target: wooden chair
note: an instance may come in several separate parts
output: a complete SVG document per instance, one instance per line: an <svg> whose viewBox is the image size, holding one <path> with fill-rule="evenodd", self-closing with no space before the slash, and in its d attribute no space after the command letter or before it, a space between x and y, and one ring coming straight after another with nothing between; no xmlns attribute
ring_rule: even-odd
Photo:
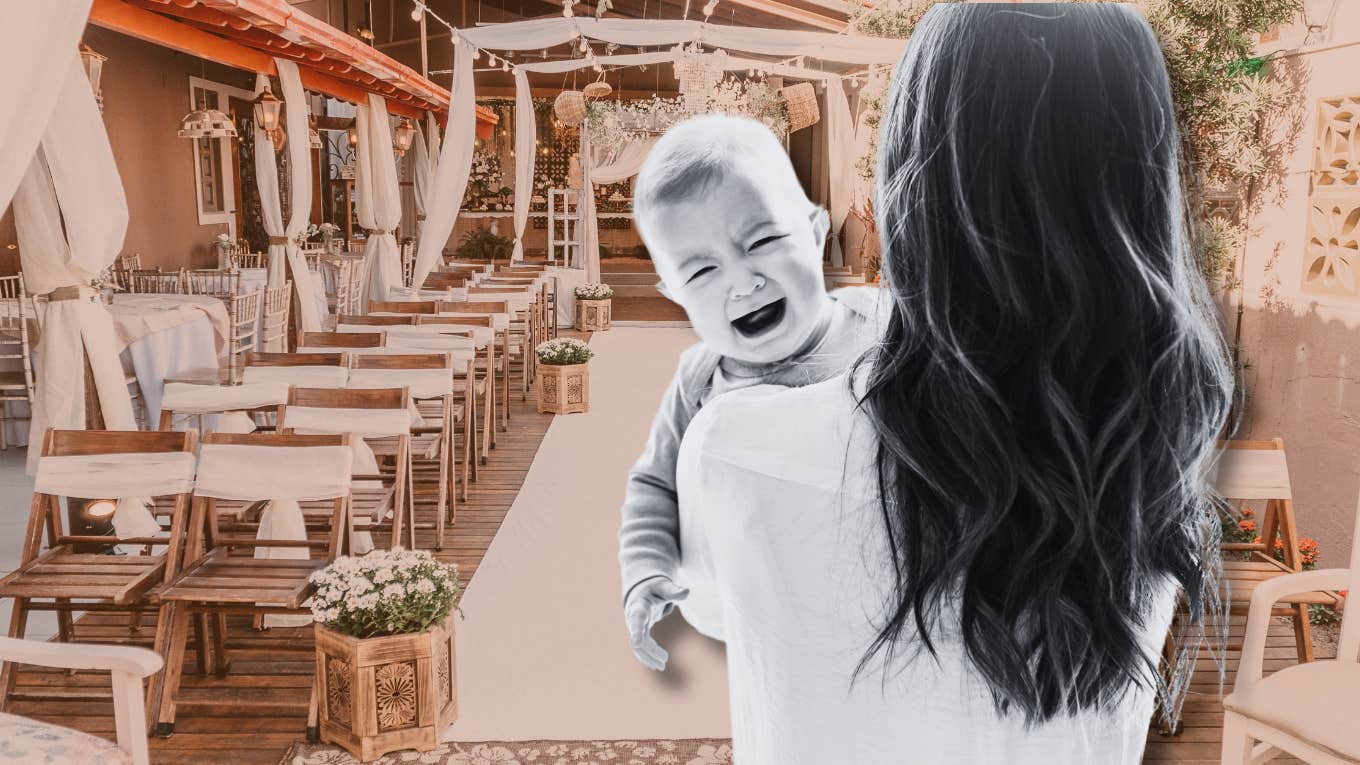
<svg viewBox="0 0 1360 765"><path fill-rule="evenodd" d="M240 272L235 270L211 269L193 269L185 272L185 283L189 294L213 296L225 300L237 295L240 291Z"/></svg>
<svg viewBox="0 0 1360 765"><path fill-rule="evenodd" d="M1360 726L1356 726L1356 711L1360 709L1360 612L1348 606L1344 609L1336 660L1321 660L1285 667L1263 679L1267 634L1278 604L1298 598L1308 599L1320 592L1348 591L1351 600L1360 594L1360 506L1357 507L1349 569L1327 569L1288 573L1261 582L1252 590L1244 639L1233 692L1224 699L1224 726L1221 759L1222 765L1244 765L1266 761L1281 753L1320 765L1352 765L1360 760Z"/></svg>
<svg viewBox="0 0 1360 765"><path fill-rule="evenodd" d="M7 423L14 419L29 419L10 416L8 402L25 402L31 404L34 394L34 381L31 361L32 353L29 334L29 320L34 316L33 305L26 293L22 274L0 278L0 359L9 361L0 362L20 368L0 371L0 449L9 449Z"/></svg>
<svg viewBox="0 0 1360 765"><path fill-rule="evenodd" d="M521 373L521 399L525 401L534 373L534 358L531 348L536 344L535 335L537 324L535 316L537 310L536 293L533 289L480 287L468 287L467 291L468 301L487 301L506 300L511 309L509 325L502 353L509 364L518 363ZM512 296L526 296L530 297L528 306L524 311L514 310L514 302L509 302Z"/></svg>
<svg viewBox="0 0 1360 765"><path fill-rule="evenodd" d="M268 351L277 352L286 350L286 339L288 335L288 324L292 293L292 281L287 279L280 287L265 290L260 343L260 347Z"/></svg>
<svg viewBox="0 0 1360 765"><path fill-rule="evenodd" d="M309 614L303 605L315 588L308 578L347 550L352 533L349 509L351 447L349 435L211 434L205 435L200 453L191 514L185 536L185 565L161 592L162 624L169 624L167 665L156 717L155 735L168 736L173 733L190 617L199 614L211 615L220 625L228 614ZM218 501L278 502L301 490L314 499L318 484L330 509L326 522L305 540L258 539L245 531L224 532L219 523ZM308 559L257 559L250 554L267 547L309 550ZM212 647L213 665L219 675L226 674L229 664L225 639L219 634ZM315 732L318 717L317 698L314 684L309 707L308 732ZM311 652L310 643L300 643L294 648Z"/></svg>
<svg viewBox="0 0 1360 765"><path fill-rule="evenodd" d="M115 263L115 268L126 271L133 271L143 269L140 253L134 253L132 254L119 254Z"/></svg>
<svg viewBox="0 0 1360 765"><path fill-rule="evenodd" d="M482 401L481 425L482 429L480 463L486 464L488 456L487 450L494 445L496 426L504 431L509 424L503 416L498 421L497 385L498 363L496 335L491 316L419 316L420 327L438 327L442 330L475 332L482 330L491 338L479 351L473 362L470 375L466 382L473 386L475 396ZM465 383L456 381L456 386Z"/></svg>
<svg viewBox="0 0 1360 765"><path fill-rule="evenodd" d="M370 301L368 309L368 315L381 314L436 314L436 301Z"/></svg>
<svg viewBox="0 0 1360 765"><path fill-rule="evenodd" d="M231 413L239 412L251 421L250 431L259 426L261 416L271 429L276 421L279 407L286 403L288 386L282 383L231 384L225 381L181 380L167 379L163 391L158 429L162 431L192 429L201 434L208 431L206 417L215 416L219 421L210 429L231 432L243 432L226 428L221 420Z"/></svg>
<svg viewBox="0 0 1360 765"><path fill-rule="evenodd" d="M167 272L156 270L133 270L130 276L130 292L150 294L182 294L186 292L183 273L179 271Z"/></svg>
<svg viewBox="0 0 1360 765"><path fill-rule="evenodd" d="M460 273L432 272L426 279L422 286L422 289L429 290L445 290L464 287L468 281L467 275Z"/></svg>
<svg viewBox="0 0 1360 765"><path fill-rule="evenodd" d="M229 374L229 379L234 382L238 379L237 373L241 367L241 355L255 350L259 342L260 323L261 291L257 291L246 294L234 294L222 296L227 305L231 334L226 349Z"/></svg>
<svg viewBox="0 0 1360 765"><path fill-rule="evenodd" d="M367 286L364 281L366 273L362 266L363 262L363 256L354 256L353 265L349 272L347 294L348 301L343 311L337 307L336 314L343 313L350 314L359 313L363 305L363 299Z"/></svg>
<svg viewBox="0 0 1360 765"><path fill-rule="evenodd" d="M400 254L403 278L403 285L411 288L414 274L415 258L415 241L407 241L400 244Z"/></svg>
<svg viewBox="0 0 1360 765"><path fill-rule="evenodd" d="M135 765L149 765L145 701L142 680L159 672L163 666L162 658L153 651L132 646L80 643L67 644L24 640L0 637L0 659L6 662L61 669L73 672L77 670L107 671L111 675L117 748ZM84 759L80 762L112 762L116 753L109 752L88 734L53 724L31 722L44 728L43 735L49 740L70 745L63 748L70 752L81 751L100 760Z"/></svg>
<svg viewBox="0 0 1360 765"><path fill-rule="evenodd" d="M413 314L407 315L376 315L372 314L362 315L345 314L337 316L336 325L338 333L342 327L384 327L401 326L412 327L417 325L419 317Z"/></svg>
<svg viewBox="0 0 1360 765"><path fill-rule="evenodd" d="M509 321L498 328L496 317L510 317L510 308L508 302L492 300L473 301L441 301L437 303L438 316L463 320L457 323L491 327L498 337L484 367L479 363L479 371L484 371L494 384L498 384L501 392L499 398L500 405L501 431L507 430L509 417L509 385L510 359L504 351L510 346ZM495 448L495 435L493 430L489 448Z"/></svg>
<svg viewBox="0 0 1360 765"><path fill-rule="evenodd" d="M351 384L356 386L403 385L409 390L423 424L413 427L412 452L413 466L418 476L430 472L415 466L438 459L435 472L437 520L432 526L436 531L436 549L443 549L445 523L453 524L456 520L458 472L457 463L461 452L461 480L464 500L473 467L469 456L475 448L476 390L464 385L460 395L455 392L454 379L461 374L464 378L473 371L471 361L458 362L448 354L395 354L352 357ZM460 425L463 433L461 450L455 446Z"/></svg>
<svg viewBox="0 0 1360 765"><path fill-rule="evenodd" d="M351 258L332 257L325 260L325 267L330 270L329 279L333 285L333 290L328 296L328 308L332 314L350 313L350 291L352 271L354 267L354 262Z"/></svg>
<svg viewBox="0 0 1360 765"><path fill-rule="evenodd" d="M245 355L243 382L281 382L309 387L344 387L348 381L349 354L342 352L303 353L258 353L252 352Z"/></svg>
<svg viewBox="0 0 1360 765"><path fill-rule="evenodd" d="M132 630L140 629L140 610L150 604L148 593L180 571L198 438L193 433L146 431L72 431L52 429L44 435L19 568L0 581L0 596L14 599L8 636L23 639L31 611L53 611L57 613L59 641L73 640L73 612L133 611ZM113 488L114 476L101 486L98 472L114 469L122 464L125 472L138 468L151 473L137 483L138 495L155 498L167 508L170 528L152 536L78 535L64 532L62 498L66 496L67 510L93 518L111 518L121 502L140 501L116 496L99 497L103 490L115 494L131 490ZM16 674L12 662L0 668L0 705L8 701L15 688ZM102 551L119 544L144 546L144 555L106 555ZM154 646L162 654L167 646L164 620L159 621ZM206 623L199 624L201 639Z"/></svg>
<svg viewBox="0 0 1360 765"><path fill-rule="evenodd" d="M299 334L298 348L300 353L328 352L333 349L338 351L342 350L351 353L371 353L383 351L386 346L386 336L384 332L303 332Z"/></svg>
<svg viewBox="0 0 1360 765"><path fill-rule="evenodd" d="M1298 544L1299 540L1292 500L1292 488L1282 438L1261 441L1228 441L1222 443L1216 485L1218 492L1227 499L1251 502L1259 508L1259 542L1223 543L1224 600L1229 603L1232 613L1245 613L1255 589L1266 581L1303 570ZM1300 663L1313 661L1313 650L1308 604L1336 604L1336 595L1318 592L1291 598L1291 603L1276 607L1275 615L1292 617L1297 658ZM1276 547L1282 550L1283 563L1272 555ZM1229 643L1229 651L1241 645Z"/></svg>
<svg viewBox="0 0 1360 765"><path fill-rule="evenodd" d="M349 433L357 455L388 459L390 472L382 471L376 463L365 470L356 461L351 488L351 519L364 521L365 531L384 526L386 517L392 514L390 544L393 548L402 542L404 528L409 538L409 547L414 548L414 532L409 528L412 498L410 492L411 470L411 417L409 393L405 388L371 389L339 388L311 388L294 386L290 390L287 403L279 412L278 431L287 434L330 434ZM386 414L386 423L374 429L371 423L362 431L352 431L354 417L346 410L369 410L381 417ZM362 438L362 445L353 440ZM423 442L421 448L431 448Z"/></svg>

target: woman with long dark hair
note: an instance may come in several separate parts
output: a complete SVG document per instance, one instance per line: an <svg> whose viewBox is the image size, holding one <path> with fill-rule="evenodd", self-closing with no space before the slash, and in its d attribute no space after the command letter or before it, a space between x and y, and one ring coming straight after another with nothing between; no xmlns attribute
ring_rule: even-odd
<svg viewBox="0 0 1360 765"><path fill-rule="evenodd" d="M720 603L728 650L735 753L742 765L834 762L861 765L904 762L1131 763L1139 761L1153 708L1169 687L1157 664L1179 594L1201 623L1212 622L1216 599L1217 499L1206 478L1232 402L1234 380L1204 281L1189 247L1177 128L1165 64L1151 28L1129 4L937 4L921 19L896 70L882 123L876 195L889 313L880 345L844 377L801 389L737 391L703 408L686 436L678 472L682 512L705 549L683 551L710 559L715 592L691 594Z"/></svg>

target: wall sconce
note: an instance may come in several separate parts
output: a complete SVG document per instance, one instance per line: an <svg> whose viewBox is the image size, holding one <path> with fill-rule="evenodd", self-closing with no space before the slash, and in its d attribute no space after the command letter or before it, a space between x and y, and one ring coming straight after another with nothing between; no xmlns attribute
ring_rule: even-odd
<svg viewBox="0 0 1360 765"><path fill-rule="evenodd" d="M352 149L356 147L359 141L358 135L356 127L350 127L347 131L349 145Z"/></svg>
<svg viewBox="0 0 1360 765"><path fill-rule="evenodd" d="M409 118L403 117L395 131L394 148L398 156L403 156L411 147L416 131L414 126Z"/></svg>
<svg viewBox="0 0 1360 765"><path fill-rule="evenodd" d="M102 67L107 57L95 51L89 46L82 42L79 47L79 54L84 68L91 85L99 110L103 113L103 103L101 85Z"/></svg>
<svg viewBox="0 0 1360 765"><path fill-rule="evenodd" d="M281 120L283 104L282 100L273 95L270 87L267 83L264 88L254 101L254 117L257 125L267 133L276 151L281 151L286 141L286 135L281 126Z"/></svg>

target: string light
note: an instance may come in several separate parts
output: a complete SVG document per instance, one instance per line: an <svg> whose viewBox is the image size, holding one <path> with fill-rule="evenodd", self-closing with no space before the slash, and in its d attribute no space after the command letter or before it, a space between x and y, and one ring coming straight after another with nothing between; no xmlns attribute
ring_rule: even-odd
<svg viewBox="0 0 1360 765"><path fill-rule="evenodd" d="M411 13L411 17L413 21L419 21L423 18L425 7L424 3L417 0Z"/></svg>
<svg viewBox="0 0 1360 765"><path fill-rule="evenodd" d="M588 40L582 37L579 48L582 53L585 53L589 51L589 47Z"/></svg>
<svg viewBox="0 0 1360 765"><path fill-rule="evenodd" d="M563 0L563 9L562 14L564 18L571 18L574 16L573 5L573 0Z"/></svg>
<svg viewBox="0 0 1360 765"><path fill-rule="evenodd" d="M717 0L710 0L702 9L705 18L711 17L716 10Z"/></svg>

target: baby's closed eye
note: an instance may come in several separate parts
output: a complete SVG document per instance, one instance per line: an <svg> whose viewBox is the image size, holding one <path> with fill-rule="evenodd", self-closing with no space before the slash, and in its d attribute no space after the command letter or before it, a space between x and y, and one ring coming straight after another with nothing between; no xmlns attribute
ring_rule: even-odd
<svg viewBox="0 0 1360 765"><path fill-rule="evenodd" d="M693 273L687 280L686 283L692 282L696 279L712 271L716 270L716 266L712 265L707 265Z"/></svg>

